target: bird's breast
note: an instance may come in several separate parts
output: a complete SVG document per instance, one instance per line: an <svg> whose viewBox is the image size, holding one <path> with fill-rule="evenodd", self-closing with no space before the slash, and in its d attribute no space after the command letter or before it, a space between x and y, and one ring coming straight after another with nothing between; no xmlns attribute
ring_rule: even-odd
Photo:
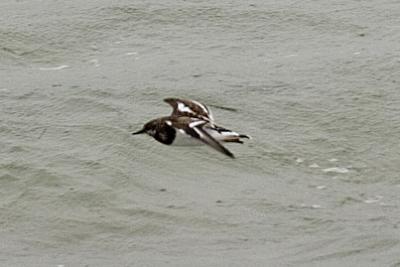
<svg viewBox="0 0 400 267"><path fill-rule="evenodd" d="M170 145L179 146L196 146L204 144L198 139L193 137L192 137L184 132L182 129L176 129L176 133L175 138L172 144Z"/></svg>

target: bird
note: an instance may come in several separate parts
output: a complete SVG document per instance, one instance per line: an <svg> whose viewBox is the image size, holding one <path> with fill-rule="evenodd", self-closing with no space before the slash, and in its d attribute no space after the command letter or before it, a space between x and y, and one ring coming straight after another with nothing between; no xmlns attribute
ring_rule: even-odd
<svg viewBox="0 0 400 267"><path fill-rule="evenodd" d="M215 124L213 115L207 106L199 102L194 100L175 98L167 98L163 101L167 103L174 109L170 115L154 119L148 122L138 131L132 133L132 135L145 134L149 135L159 142L166 145L176 145L181 146L205 144L209 146L231 158L235 158L234 154L222 145L223 142L243 143L242 138L250 139L250 135L240 134Z"/></svg>

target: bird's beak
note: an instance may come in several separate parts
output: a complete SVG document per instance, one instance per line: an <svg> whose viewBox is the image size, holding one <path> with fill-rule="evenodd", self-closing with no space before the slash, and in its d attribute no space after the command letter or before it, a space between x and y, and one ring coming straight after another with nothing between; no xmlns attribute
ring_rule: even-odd
<svg viewBox="0 0 400 267"><path fill-rule="evenodd" d="M145 129L142 129L136 132L133 132L132 135L135 135L145 133Z"/></svg>

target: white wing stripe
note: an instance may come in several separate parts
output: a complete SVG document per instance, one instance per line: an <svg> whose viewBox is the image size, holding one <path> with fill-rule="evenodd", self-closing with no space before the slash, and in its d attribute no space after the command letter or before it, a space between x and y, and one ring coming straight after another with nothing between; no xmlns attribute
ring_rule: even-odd
<svg viewBox="0 0 400 267"><path fill-rule="evenodd" d="M210 121L214 121L213 115L212 114L210 110L203 104L197 101L193 100L192 101L192 102L198 105L208 116L210 120Z"/></svg>
<svg viewBox="0 0 400 267"><path fill-rule="evenodd" d="M190 123L189 122L189 127L193 128L199 125L206 123L206 121L201 120L198 120L194 121Z"/></svg>
<svg viewBox="0 0 400 267"><path fill-rule="evenodd" d="M183 103L182 102L178 102L177 109L181 112L185 112L194 113L192 109L191 109Z"/></svg>
<svg viewBox="0 0 400 267"><path fill-rule="evenodd" d="M196 104L201 108L202 108L205 113L208 114L209 112L207 108L202 104L197 101L193 100L191 101Z"/></svg>

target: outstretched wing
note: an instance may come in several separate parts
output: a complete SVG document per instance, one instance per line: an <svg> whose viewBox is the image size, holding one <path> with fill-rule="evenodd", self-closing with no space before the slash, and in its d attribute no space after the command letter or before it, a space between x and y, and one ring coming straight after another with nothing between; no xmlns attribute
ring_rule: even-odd
<svg viewBox="0 0 400 267"><path fill-rule="evenodd" d="M170 115L181 116L185 116L197 118L213 123L214 119L211 112L206 105L203 104L197 101L184 99L172 98L168 98L164 99L164 101L172 106L173 110L172 114Z"/></svg>
<svg viewBox="0 0 400 267"><path fill-rule="evenodd" d="M201 120L196 120L187 125L189 126L185 131L190 135L195 138L196 138L220 152L234 159L234 155L219 142L206 131L203 127L203 126L209 122Z"/></svg>

